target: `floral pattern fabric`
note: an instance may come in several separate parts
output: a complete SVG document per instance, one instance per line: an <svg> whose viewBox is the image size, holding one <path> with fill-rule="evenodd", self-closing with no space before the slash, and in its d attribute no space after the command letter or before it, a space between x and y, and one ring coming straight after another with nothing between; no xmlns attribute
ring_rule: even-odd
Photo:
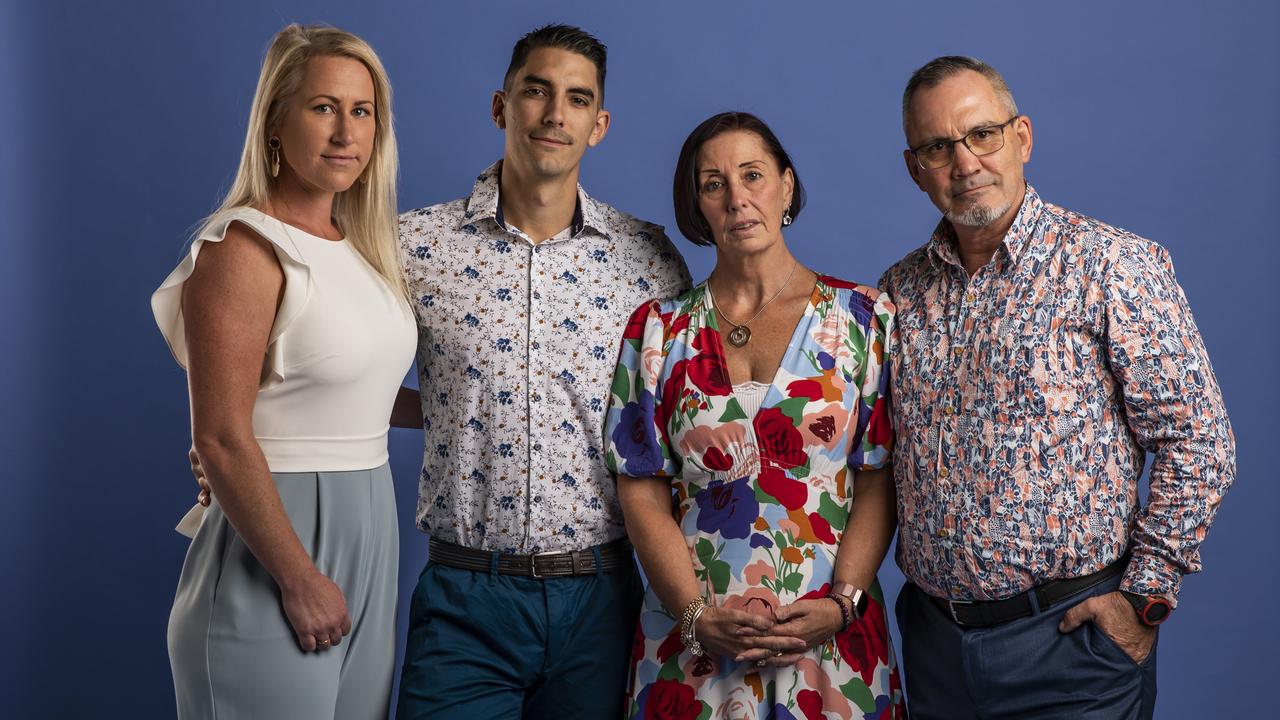
<svg viewBox="0 0 1280 720"><path fill-rule="evenodd" d="M625 536L615 483L604 463L600 440L618 340L630 311L645 300L677 294L691 285L685 263L661 227L637 219L589 196L579 187L577 212L570 228L535 245L522 231L503 222L499 197L499 161L478 176L470 197L403 213L400 224L402 258L418 323L418 370L426 441L417 510L418 527L441 540L473 548L510 553L577 550Z"/></svg>
<svg viewBox="0 0 1280 720"><path fill-rule="evenodd" d="M675 517L685 537L696 574L711 604L761 613L801 599L821 598L830 590L836 553L849 517L855 471L882 467L888 462L893 442L886 395L885 346L895 311L887 296L872 288L821 276L757 415L749 419L732 394L719 325L704 284L673 300L647 303L632 315L623 339L605 432L606 462L619 476L671 478L676 502ZM794 667L761 668L727 658L693 657L680 640L678 622L649 589L643 604L633 653L629 716L635 718L898 718L904 715L901 685L877 582L865 617L832 639L809 650Z"/></svg>
<svg viewBox="0 0 1280 720"><path fill-rule="evenodd" d="M1028 185L1023 205L992 261L969 278L958 257L951 223L942 220L931 240L889 270L879 284L893 296L898 310L892 368L893 411L899 440L894 459L900 522L897 559L905 575L928 594L960 600L1000 600L1050 580L1092 573L1133 551L1121 588L1175 600L1183 574L1200 570L1199 546L1235 473L1235 441L1207 354L1166 250L1153 242L1045 202ZM1137 488L1147 452L1153 453L1148 501L1140 507Z"/></svg>

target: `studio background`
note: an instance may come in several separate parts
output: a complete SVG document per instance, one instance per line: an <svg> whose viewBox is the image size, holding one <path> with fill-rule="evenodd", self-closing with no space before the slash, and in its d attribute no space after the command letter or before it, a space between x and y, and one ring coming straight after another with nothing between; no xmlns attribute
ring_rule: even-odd
<svg viewBox="0 0 1280 720"><path fill-rule="evenodd" d="M166 619L187 542L171 529L196 495L185 457L189 442L185 380L150 318L149 295L176 263L191 229L216 206L236 167L259 63L270 36L288 21L325 22L356 32L378 49L392 77L401 155L401 210L467 195L477 173L501 154L502 138L487 116L516 38L551 20L578 24L601 37L611 51L605 104L614 114L609 136L584 160L583 184L590 194L667 227L699 279L712 268L712 252L679 239L671 211L671 172L683 137L702 119L725 108L752 111L770 123L792 154L809 193L809 206L787 234L791 249L812 268L873 284L888 265L927 240L938 214L909 180L901 159L900 92L911 71L938 54L972 54L1000 68L1035 129L1035 148L1026 175L1046 199L1153 239L1169 248L1221 383L1239 446L1238 476L1201 551L1205 572L1186 578L1177 612L1160 634L1158 718L1250 717L1272 704L1278 634L1274 620L1277 487L1263 438L1280 399L1274 380L1277 335L1266 322L1277 310L1275 204L1279 194L1280 12L1273 2L874 3L678 2L435 3L387 2L49 2L0 5L0 208L0 317L3 323L0 518L4 587L0 618L0 714L13 718L172 717L173 697L165 646ZM402 537L401 586L406 593L423 566L427 538L412 527L422 437L394 430L391 441ZM891 602L902 580L891 558L880 573Z"/></svg>

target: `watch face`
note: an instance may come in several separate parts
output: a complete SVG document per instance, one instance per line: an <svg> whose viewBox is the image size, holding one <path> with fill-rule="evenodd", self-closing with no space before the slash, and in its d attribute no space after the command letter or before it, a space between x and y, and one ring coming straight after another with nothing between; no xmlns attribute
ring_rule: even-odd
<svg viewBox="0 0 1280 720"><path fill-rule="evenodd" d="M1164 621L1170 615L1170 607L1167 601L1153 598L1147 605L1143 614L1143 619L1145 624L1152 626L1156 625Z"/></svg>

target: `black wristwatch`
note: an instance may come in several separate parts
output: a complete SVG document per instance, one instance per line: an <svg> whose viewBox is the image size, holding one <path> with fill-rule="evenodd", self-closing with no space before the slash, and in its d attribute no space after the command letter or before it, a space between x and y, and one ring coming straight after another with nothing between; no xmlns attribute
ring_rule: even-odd
<svg viewBox="0 0 1280 720"><path fill-rule="evenodd" d="M857 620L861 620L866 610L868 603L868 595L863 589L855 588L852 584L846 583L836 583L832 589L832 593L847 598L850 602L853 612L853 619Z"/></svg>
<svg viewBox="0 0 1280 720"><path fill-rule="evenodd" d="M1134 608L1141 623L1148 627L1156 627L1168 619L1172 611L1172 604L1165 598L1158 596L1145 596L1121 590L1122 595Z"/></svg>

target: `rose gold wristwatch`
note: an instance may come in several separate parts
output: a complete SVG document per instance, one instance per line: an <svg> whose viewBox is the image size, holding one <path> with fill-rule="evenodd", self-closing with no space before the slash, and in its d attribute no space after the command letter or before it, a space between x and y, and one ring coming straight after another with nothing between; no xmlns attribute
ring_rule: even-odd
<svg viewBox="0 0 1280 720"><path fill-rule="evenodd" d="M834 583L832 589L831 593L847 598L850 602L853 613L853 618L857 620L861 620L868 603L868 596L865 591L848 583Z"/></svg>

